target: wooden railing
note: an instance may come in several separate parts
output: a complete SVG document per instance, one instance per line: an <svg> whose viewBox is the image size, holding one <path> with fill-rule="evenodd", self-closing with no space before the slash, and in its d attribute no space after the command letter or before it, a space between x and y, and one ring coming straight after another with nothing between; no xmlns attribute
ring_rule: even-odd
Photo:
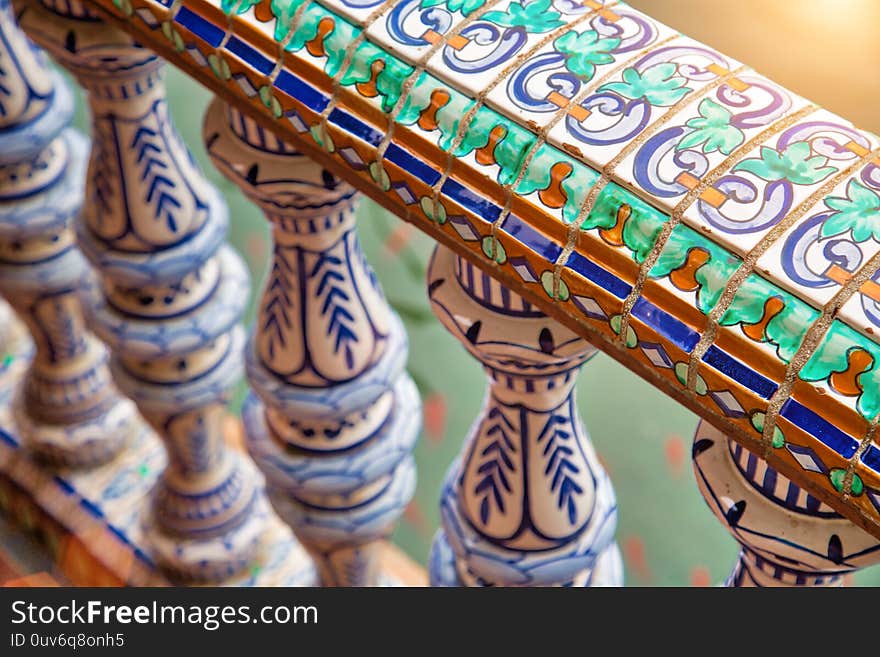
<svg viewBox="0 0 880 657"><path fill-rule="evenodd" d="M594 452L572 397L576 372L599 348L702 416L692 451L700 491L743 548L730 584L838 585L843 574L880 560L880 447L874 439L880 411L877 281L880 259L872 223L880 218L880 142L739 64L618 2L558 0L450 2L356 0L28 0L15 5L20 28L78 80L88 99L93 128L86 176L86 139L69 128L72 94L16 26L9 0L0 0L0 110L0 291L31 330L33 357L10 319L0 337L26 366L0 372L6 444L2 471L18 488L30 489L21 472L63 480L66 495L87 509L113 477L147 465L145 474L95 524L127 545L137 564L122 582L175 581L373 585L383 582L385 541L412 494L416 475L411 452L419 429L420 399L405 369L406 336L357 244L353 208L360 191L439 242L428 270L428 297L439 320L486 369L489 388L485 403L441 492L442 527L433 546L429 574L434 585L620 585L614 490ZM274 256L249 340L238 324L250 287L239 257L223 242L229 218L222 199L200 172L168 117L160 56L217 93L203 124L206 148L217 168L263 210L271 224ZM224 406L244 364L252 392L242 412L250 461L223 441ZM75 522L49 495L44 506L61 524Z"/></svg>

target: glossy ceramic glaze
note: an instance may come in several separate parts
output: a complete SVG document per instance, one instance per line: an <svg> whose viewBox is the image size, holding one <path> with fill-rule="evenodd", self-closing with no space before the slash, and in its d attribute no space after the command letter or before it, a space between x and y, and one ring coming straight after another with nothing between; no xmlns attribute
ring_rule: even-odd
<svg viewBox="0 0 880 657"><path fill-rule="evenodd" d="M411 453L419 431L421 405L414 383L404 371L408 342L402 324L386 302L379 285L360 248L355 231L355 190L235 109L216 101L210 108L204 129L208 151L218 168L260 206L272 224L273 254L253 334L247 349L248 375L253 391L243 411L249 449L266 476L273 504L314 557L324 585L375 585L380 582L378 550L414 493L415 468Z"/></svg>
<svg viewBox="0 0 880 657"><path fill-rule="evenodd" d="M860 451L880 408L874 363L880 355L872 324L879 249L868 225L878 208L878 139L789 92L732 59L673 31L622 3L511 0L418 2L331 0L221 1L93 0L164 55L246 111L257 114L293 144L456 251L713 422L864 527L880 532L880 510L868 495L838 490L827 476L803 469L776 438L813 447L837 467L855 469L867 490L880 490L880 448L872 443Z"/></svg>
<svg viewBox="0 0 880 657"><path fill-rule="evenodd" d="M219 580L234 575L250 562L269 518L260 478L250 462L228 448L222 433L225 405L242 370L243 329L237 324L248 295L249 281L241 259L223 241L229 216L218 192L207 183L170 121L164 95L161 61L122 32L99 22L83 2L31 4L21 15L22 27L71 71L86 90L91 113L93 141L85 190L86 201L77 227L80 244L97 271L99 280L85 290L87 310L97 334L111 346L113 376L167 446L169 461L154 491L146 531L155 558L173 577L183 580Z"/></svg>
<svg viewBox="0 0 880 657"><path fill-rule="evenodd" d="M42 457L60 465L89 466L108 461L144 428L133 404L119 395L110 377L105 348L85 326L78 297L90 274L86 261L76 246L72 223L83 204L83 188L88 145L84 137L68 127L74 110L72 91L49 64L45 55L30 44L15 24L10 2L0 2L0 211L0 291L29 329L35 351L20 386L1 392L13 410L18 430L30 448ZM23 363L23 347L8 308L4 306L3 331L9 344L3 367L14 373Z"/></svg>

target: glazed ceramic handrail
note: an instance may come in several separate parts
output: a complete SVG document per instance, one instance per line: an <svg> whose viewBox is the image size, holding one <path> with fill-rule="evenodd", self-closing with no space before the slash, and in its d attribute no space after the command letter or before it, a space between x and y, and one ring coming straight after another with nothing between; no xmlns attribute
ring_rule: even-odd
<svg viewBox="0 0 880 657"><path fill-rule="evenodd" d="M879 140L737 63L620 3L570 0L386 0L88 0L149 47L398 215L466 258L766 459L775 468L868 531L880 537L880 449L873 439L880 408L880 347L873 334L880 325L880 233L873 227L880 204Z"/></svg>

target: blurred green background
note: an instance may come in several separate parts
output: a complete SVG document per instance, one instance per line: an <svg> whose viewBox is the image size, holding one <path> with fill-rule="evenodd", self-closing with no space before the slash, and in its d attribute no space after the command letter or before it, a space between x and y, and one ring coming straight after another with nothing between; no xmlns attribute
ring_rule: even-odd
<svg viewBox="0 0 880 657"><path fill-rule="evenodd" d="M722 582L734 562L738 547L711 514L697 490L689 460L690 442L698 418L601 353L584 368L578 388L579 406L598 451L615 484L619 506L618 541L623 551L628 585L704 585ZM632 0L630 4L679 30L734 57L780 83L877 133L880 128L877 106L880 101L880 41L875 37L880 18L879 0L741 0L730 2L702 0ZM485 387L481 368L431 315L424 289L425 264L433 242L369 201L363 201L358 214L361 241L391 303L406 322L410 338L409 370L420 389L425 408L424 428L416 452L420 480L416 495L393 539L417 561L424 564L438 520L437 502L442 478L481 405ZM247 260L252 276L254 293L246 321L251 322L254 303L269 262L268 224L240 192L213 169L202 146L201 120L211 94L176 71L169 71L168 84L171 107L179 129L215 185L225 193L232 217L231 242ZM855 575L856 584L880 585L880 567ZM78 124L87 129L81 102Z"/></svg>

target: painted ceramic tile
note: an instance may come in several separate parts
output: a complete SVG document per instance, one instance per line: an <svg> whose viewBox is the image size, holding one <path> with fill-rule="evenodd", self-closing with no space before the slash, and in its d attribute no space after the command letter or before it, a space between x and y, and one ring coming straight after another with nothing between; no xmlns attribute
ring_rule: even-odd
<svg viewBox="0 0 880 657"><path fill-rule="evenodd" d="M675 35L673 30L652 22L638 12L618 3L581 17L578 23L569 23L564 30L553 34L553 38L534 52L527 54L501 85L494 88L487 96L487 104L514 117L524 125L543 126L570 104L573 99L580 96L585 88L621 63L643 51L652 44ZM584 115L584 110L574 107L573 112L576 117Z"/></svg>
<svg viewBox="0 0 880 657"><path fill-rule="evenodd" d="M738 404L759 405L771 395L822 305L845 278L879 251L868 220L876 213L877 169L858 164L878 143L827 112L805 110L807 103L732 61L618 3L550 1L427 0L392 3L279 1L252 3L240 20L261 20L258 12L288 12L264 21L264 31L340 84L337 96L315 90L311 112L302 115L300 129L369 184L366 173L417 222L428 223L548 293L543 278L562 254L572 223L586 232L565 264L561 281L578 279L577 292L558 299L561 312L584 314L604 332L613 333L613 308L631 293L636 268L649 256L672 209L698 184L706 187L667 239L632 314L632 324L671 358L686 359L700 335L682 321L711 313L742 257L775 225L796 210L805 214L758 263L720 319L719 343L704 354L706 390L722 396L699 401L730 418L727 392L749 392ZM831 430L821 416L846 417L849 432L878 406L872 372L880 352L871 339L877 305L871 283L845 306L836 321L807 365L779 424L820 441ZM407 127L388 137L348 108L354 93ZM652 346L630 343L649 365L670 381L669 365ZM483 246L492 221L510 251L508 260ZM315 120L322 111L342 147L320 142ZM451 154L455 167L448 167L443 153L404 143L411 132ZM845 446L860 440L852 435L825 449L843 459ZM361 31L360 23L381 6L383 14ZM613 167L613 181L606 185L596 169ZM384 165L370 160L384 140ZM236 55L258 72L250 54ZM300 73L292 66L283 74L294 80ZM551 127L547 144L537 133ZM656 298L685 301L658 305Z"/></svg>
<svg viewBox="0 0 880 657"><path fill-rule="evenodd" d="M366 27L367 36L370 40L410 62L421 63L424 58L440 50L459 51L471 44L473 38L459 32L466 25L474 25L481 15L492 10L499 0L465 0L455 3L446 3L429 0L406 0L397 3L390 11ZM449 45L444 45L444 38L448 40Z"/></svg>
<svg viewBox="0 0 880 657"><path fill-rule="evenodd" d="M683 215L688 223L714 236L717 241L736 253L744 254L751 250L770 229L802 203L821 191L825 185L859 161L864 154L878 148L876 138L856 130L848 123L827 111L821 110L808 115L743 156L709 188L724 196L724 200L696 200Z"/></svg>
<svg viewBox="0 0 880 657"><path fill-rule="evenodd" d="M868 165L829 192L822 201L775 241L757 263L757 268L765 272L789 290L820 308L836 294L842 286L880 251L880 227L876 226L877 212L880 212L880 187L871 186L866 169L875 165ZM875 285L866 283L861 294L868 306L876 306L880 296ZM880 316L876 316L872 323L874 330L880 330ZM871 318L869 314L863 316L862 322Z"/></svg>
<svg viewBox="0 0 880 657"><path fill-rule="evenodd" d="M689 104L661 125L648 127L650 134L615 167L615 173L632 186L651 196L671 212L690 190L699 185L702 178L724 164L727 159L736 156L737 151L755 139L776 122L808 106L808 101L785 90L753 72L745 71L730 79L716 78L708 90L684 98ZM727 197L714 188L705 190L701 198L704 203L720 205Z"/></svg>
<svg viewBox="0 0 880 657"><path fill-rule="evenodd" d="M653 123L668 112L675 112L678 105L700 96L701 89L740 67L739 63L685 37L678 37L629 62L622 68L607 76L576 105L585 111L582 116L569 115L550 130L548 140L559 147L569 143L581 151L590 164L601 168L632 143Z"/></svg>

